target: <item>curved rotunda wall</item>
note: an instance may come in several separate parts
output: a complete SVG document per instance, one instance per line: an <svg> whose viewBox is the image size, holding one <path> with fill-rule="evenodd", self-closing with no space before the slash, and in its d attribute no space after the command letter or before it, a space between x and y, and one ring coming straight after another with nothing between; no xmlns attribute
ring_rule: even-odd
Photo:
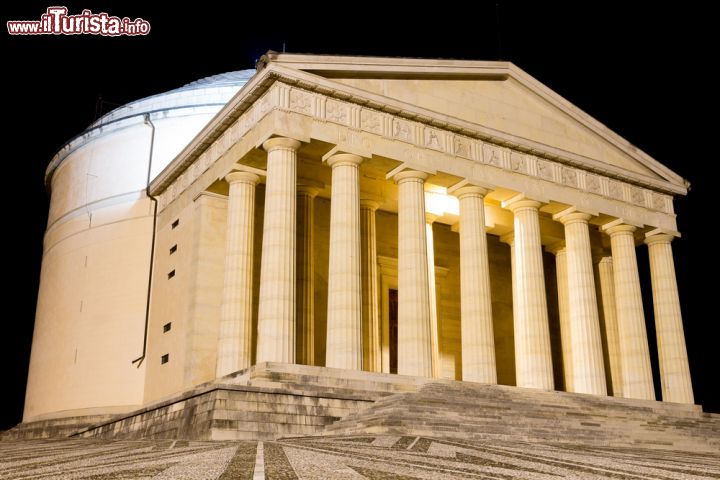
<svg viewBox="0 0 720 480"><path fill-rule="evenodd" d="M130 363L142 354L153 221L153 203L145 194L152 129L144 120L147 113L155 126L151 178L161 171L256 71L246 70L203 79L175 90L130 103L107 114L62 148L49 165L46 179L51 191L49 218L45 236L41 276L23 421L57 417L128 411L142 403L145 367Z"/></svg>

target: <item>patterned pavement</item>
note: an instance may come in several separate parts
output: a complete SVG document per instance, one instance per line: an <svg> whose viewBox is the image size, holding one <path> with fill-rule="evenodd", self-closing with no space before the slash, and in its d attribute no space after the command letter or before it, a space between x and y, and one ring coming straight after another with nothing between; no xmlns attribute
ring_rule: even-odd
<svg viewBox="0 0 720 480"><path fill-rule="evenodd" d="M409 436L386 436L310 437L267 442L214 442L171 440L112 441L89 439L73 439L0 441L0 479L171 479L175 480L286 479L368 479L372 480L449 479L525 480L566 478L579 479L624 479L633 480L720 479L720 454L697 453L637 448L607 448L505 441L458 441Z"/></svg>

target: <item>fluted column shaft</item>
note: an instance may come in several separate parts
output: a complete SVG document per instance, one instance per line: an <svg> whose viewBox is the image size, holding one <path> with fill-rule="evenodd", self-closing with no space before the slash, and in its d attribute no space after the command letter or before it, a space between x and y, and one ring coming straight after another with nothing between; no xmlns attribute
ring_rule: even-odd
<svg viewBox="0 0 720 480"><path fill-rule="evenodd" d="M251 366L251 355L253 252L253 228L254 222L255 188L259 180L257 175L247 172L233 172L226 176L229 187L223 294L219 329L216 371L217 378Z"/></svg>
<svg viewBox="0 0 720 480"><path fill-rule="evenodd" d="M468 381L495 384L497 379L493 326L491 292L485 219L484 200L487 190L476 186L465 186L454 192L459 199L460 221L461 313L462 379Z"/></svg>
<svg viewBox="0 0 720 480"><path fill-rule="evenodd" d="M551 347L549 329L539 222L539 202L525 199L511 201L505 204L514 213L514 264L513 293L516 366L516 386L550 390L554 388Z"/></svg>
<svg viewBox="0 0 720 480"><path fill-rule="evenodd" d="M430 306L428 286L428 265L426 235L426 223L424 199L424 184L427 174L416 171L403 171L394 177L398 185L398 263L398 286L399 294L398 317L398 373L402 374L428 377L432 377L432 359L430 331Z"/></svg>
<svg viewBox="0 0 720 480"><path fill-rule="evenodd" d="M593 268L588 221L592 215L574 211L557 219L565 225L565 237L567 256L567 275L568 297L573 366L573 392L606 395L607 389L604 368L603 354Z"/></svg>
<svg viewBox="0 0 720 480"><path fill-rule="evenodd" d="M565 243L564 242L555 245L547 249L556 256L556 277L558 296L558 305L562 355L563 359L563 376L566 392L574 392L573 383L573 366L574 362L572 354L572 340L570 332L570 314L568 294L567 253Z"/></svg>
<svg viewBox="0 0 720 480"><path fill-rule="evenodd" d="M363 344L363 368L368 371L375 372L382 372L380 346L379 293L377 263L376 216L376 211L379 205L376 201L369 200L361 200L360 205L361 239L361 269L363 302L362 306Z"/></svg>
<svg viewBox="0 0 720 480"><path fill-rule="evenodd" d="M639 278L633 233L637 228L633 226L620 224L606 230L610 236L614 271L614 285L619 338L622 362L623 396L627 398L654 400L654 390Z"/></svg>
<svg viewBox="0 0 720 480"><path fill-rule="evenodd" d="M663 401L693 404L694 400L684 335L677 283L671 244L673 236L665 234L656 234L646 238L645 242L648 246L650 265L657 340Z"/></svg>
<svg viewBox="0 0 720 480"><path fill-rule="evenodd" d="M296 296L296 359L297 363L308 365L315 365L314 350L315 333L314 324L314 256L313 248L314 242L314 200L320 189L316 186L306 185L297 185L297 242L296 265L297 273Z"/></svg>
<svg viewBox="0 0 720 480"><path fill-rule="evenodd" d="M607 344L612 392L613 396L623 397L622 364L622 359L620 349L620 340L618 332L617 311L615 297L613 262L611 256L603 256L598 263L598 275L600 286L600 292L603 310L605 333Z"/></svg>
<svg viewBox="0 0 720 480"><path fill-rule="evenodd" d="M328 294L326 366L331 367L358 370L362 369L362 318L361 309L362 301L360 211L359 180L359 168L362 158L351 154L335 154L326 161L332 168L332 187L329 253Z"/></svg>
<svg viewBox="0 0 720 480"><path fill-rule="evenodd" d="M268 153L267 170L259 301L257 347L257 362L274 362L295 363L295 297L296 279L295 275L296 259L296 186L297 152L301 142L286 138L272 138L262 145Z"/></svg>
<svg viewBox="0 0 720 480"><path fill-rule="evenodd" d="M437 215L430 213L426 213L426 238L428 265L428 289L430 305L430 324L432 368L432 378L438 378L441 376L440 367L440 346L437 303L436 280L434 248L434 238L432 225L437 217Z"/></svg>

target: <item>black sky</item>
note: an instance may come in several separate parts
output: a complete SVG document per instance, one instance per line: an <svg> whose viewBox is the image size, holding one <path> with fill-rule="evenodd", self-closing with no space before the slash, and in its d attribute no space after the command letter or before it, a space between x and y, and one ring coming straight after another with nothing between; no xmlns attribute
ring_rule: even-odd
<svg viewBox="0 0 720 480"><path fill-rule="evenodd" d="M710 182L715 175L717 126L717 81L711 72L718 59L710 7L687 2L635 4L628 2L511 2L417 2L337 2L321 10L310 6L316 2L300 2L288 7L269 2L199 2L191 8L171 3L87 0L82 2L5 2L2 20L38 19L49 5L63 4L74 14L85 8L151 21L150 36L123 38L2 35L5 130L2 161L4 178L3 232L7 246L4 272L10 288L6 290L3 320L1 396L7 407L0 412L0 430L21 420L47 209L48 196L43 183L44 168L60 146L95 120L98 96L103 98L102 114L118 104L168 90L208 75L251 67L269 49L293 52L494 60L508 59L692 183L690 196L675 203L682 239L673 243L696 401L712 411L720 411L716 345L718 337L716 258L705 253L715 248L716 237L707 224L714 221L717 198ZM639 256L651 344L655 345L646 248L639 248Z"/></svg>

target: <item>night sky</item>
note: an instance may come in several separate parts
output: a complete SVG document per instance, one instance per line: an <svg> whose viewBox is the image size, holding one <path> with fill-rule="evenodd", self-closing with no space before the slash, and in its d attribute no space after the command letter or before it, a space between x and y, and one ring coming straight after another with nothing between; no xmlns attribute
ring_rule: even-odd
<svg viewBox="0 0 720 480"><path fill-rule="evenodd" d="M675 203L682 239L673 242L696 403L720 413L716 346L719 336L717 302L717 261L711 252L718 238L708 227L717 209L711 183L717 156L717 80L709 71L719 56L711 41L715 27L709 7L682 2L628 6L625 2L551 2L541 7L538 2L464 2L455 6L450 2L384 2L376 6L366 2L340 2L323 12L313 11L312 2L296 2L296 7L280 7L274 2L198 2L195 7L160 7L148 1L87 1L79 2L4 2L3 20L36 20L51 5L62 4L75 14L85 8L122 17L143 17L153 28L148 37L50 36L12 36L2 32L4 123L2 159L4 182L3 235L6 243L4 308L1 352L2 362L0 429L10 427L21 420L49 195L42 181L47 163L63 144L116 105L175 88L196 79L221 72L250 68L266 50L300 53L344 54L510 61L692 183L690 194ZM647 248L637 249L652 351L655 347ZM660 393L657 363L653 357L656 389Z"/></svg>

